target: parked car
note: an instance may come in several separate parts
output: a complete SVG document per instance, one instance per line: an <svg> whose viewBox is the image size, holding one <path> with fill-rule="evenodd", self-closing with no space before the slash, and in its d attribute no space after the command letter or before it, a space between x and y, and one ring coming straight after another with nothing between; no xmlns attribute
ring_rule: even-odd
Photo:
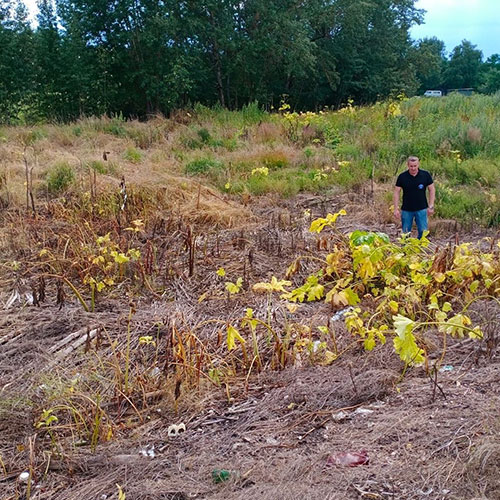
<svg viewBox="0 0 500 500"><path fill-rule="evenodd" d="M443 94L441 90L427 90L424 92L424 96L427 97L442 97Z"/></svg>

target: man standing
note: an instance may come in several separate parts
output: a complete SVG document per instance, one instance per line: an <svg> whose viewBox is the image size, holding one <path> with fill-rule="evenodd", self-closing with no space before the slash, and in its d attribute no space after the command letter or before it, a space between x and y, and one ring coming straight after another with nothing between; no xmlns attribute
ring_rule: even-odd
<svg viewBox="0 0 500 500"><path fill-rule="evenodd" d="M394 191L394 215L397 220L401 217L402 229L402 233L410 233L414 218L417 227L419 240L421 238L424 231L428 229L428 220L427 216L434 214L435 187L430 173L419 168L419 159L415 156L410 156L407 161L408 170L400 174L397 179ZM403 192L403 200L401 210L399 209L401 189ZM429 203L427 202L426 191L427 186L429 189Z"/></svg>

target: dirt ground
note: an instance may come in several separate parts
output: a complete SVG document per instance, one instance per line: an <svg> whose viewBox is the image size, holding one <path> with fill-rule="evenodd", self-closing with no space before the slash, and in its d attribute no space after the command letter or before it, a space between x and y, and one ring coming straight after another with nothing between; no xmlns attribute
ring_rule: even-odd
<svg viewBox="0 0 500 500"><path fill-rule="evenodd" d="M431 379L420 366L403 372L403 366L389 342L368 354L358 347L350 349L329 367L297 363L281 371L268 371L235 378L229 388L209 386L181 393L175 409L172 395L159 391L141 408L126 408L112 439L93 448L84 442L77 446L70 433L54 446L47 432L34 426L45 380L75 377L90 361L99 347L102 357L111 352L113 341L122 343L129 311L126 299L115 298L102 302L95 313L85 313L76 301L68 300L62 309L50 302L37 307L18 304L2 311L0 320L0 499L119 499L119 486L128 500L165 499L423 499L500 499L500 354L497 346L466 340L450 340L438 376ZM222 266L240 273L244 264L238 239L256 242L251 269L246 269L250 282L282 275L295 254L313 244L287 220L294 204L320 213L328 202L328 212L337 209L328 200L296 199L287 206L260 206L254 213L259 218L266 214L268 225L227 233L218 254L198 264L196 277L174 281L169 299L138 298L130 325L135 337L152 333L160 322L165 326L182 311L183 321L189 324L211 318L239 315L248 296L234 301L208 300L198 303L198 296L211 280L207 271ZM375 212L360 208L338 226L345 233L356 227L382 230L395 237L397 228ZM474 320L491 330L490 338L499 338L500 306L483 302L473 312ZM74 331L82 338L98 326L106 335L102 346L90 339L66 356L57 357L64 348L60 342ZM328 305L315 303L302 306L301 314L311 325L324 323L332 313ZM427 335L431 364L442 354L442 338L430 330ZM455 227L437 226L434 246L456 240ZM341 321L332 322L341 348L352 342ZM347 452L362 455L365 463L355 466L339 465ZM184 423L185 432L169 436L169 425ZM22 472L31 470L33 480L29 486L19 477ZM485 234L460 234L461 240L478 239ZM264 300L254 299L253 309L265 308ZM5 289L0 297L5 305L11 291Z"/></svg>

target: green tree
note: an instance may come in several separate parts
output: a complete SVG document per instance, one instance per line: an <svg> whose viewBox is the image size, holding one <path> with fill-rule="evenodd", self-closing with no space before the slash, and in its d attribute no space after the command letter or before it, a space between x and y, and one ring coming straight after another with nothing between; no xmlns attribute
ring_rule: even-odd
<svg viewBox="0 0 500 500"><path fill-rule="evenodd" d="M449 62L445 71L445 84L448 89L459 88L476 88L479 83L479 74L482 63L482 52L476 49L476 46L464 39L461 44L455 47L452 52Z"/></svg>
<svg viewBox="0 0 500 500"><path fill-rule="evenodd" d="M27 9L23 3L19 1L15 5L9 1L1 1L0 7L0 121L6 122L13 121L23 121L32 113L31 98L34 84L34 52L33 33L28 21Z"/></svg>
<svg viewBox="0 0 500 500"><path fill-rule="evenodd" d="M37 19L38 25L35 34L35 40L37 67L36 84L37 82L37 98L39 111L41 115L47 118L56 118L61 117L62 107L63 100L60 87L60 77L62 66L60 57L61 49L61 38L58 29L58 23L54 6L51 0L38 0L37 4L38 10Z"/></svg>
<svg viewBox="0 0 500 500"><path fill-rule="evenodd" d="M480 88L481 91L487 93L492 93L496 92L500 90L500 54L494 54L488 58L481 68L480 75L480 79L481 83Z"/></svg>
<svg viewBox="0 0 500 500"><path fill-rule="evenodd" d="M419 83L419 92L421 93L427 89L440 89L443 85L443 74L446 67L447 61L445 53L445 43L435 37L431 38L425 38L417 42L412 49L409 56L411 63L415 69L415 73Z"/></svg>

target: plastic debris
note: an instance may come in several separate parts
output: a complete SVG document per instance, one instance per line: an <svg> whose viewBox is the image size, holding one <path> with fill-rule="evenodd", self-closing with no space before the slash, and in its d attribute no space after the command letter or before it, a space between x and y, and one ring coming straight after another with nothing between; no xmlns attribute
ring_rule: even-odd
<svg viewBox="0 0 500 500"><path fill-rule="evenodd" d="M451 365L445 365L439 369L439 372L449 372L454 370L454 367Z"/></svg>
<svg viewBox="0 0 500 500"><path fill-rule="evenodd" d="M153 443L152 445L148 445L143 449L141 449L139 453L143 456L146 457L151 458L155 458L155 447Z"/></svg>
<svg viewBox="0 0 500 500"><path fill-rule="evenodd" d="M369 458L366 450L362 450L358 452L343 452L328 456L327 465L336 466L344 466L353 467L361 465L365 465L369 464Z"/></svg>
<svg viewBox="0 0 500 500"><path fill-rule="evenodd" d="M332 323L334 321L336 321L341 320L345 314L353 310L354 308L355 307L350 306L348 307L336 312L331 318Z"/></svg>
<svg viewBox="0 0 500 500"><path fill-rule="evenodd" d="M341 422L350 418L350 414L344 411L341 411L337 413L332 415L332 419L337 422Z"/></svg>
<svg viewBox="0 0 500 500"><path fill-rule="evenodd" d="M214 469L212 472L212 480L217 484L226 481L231 477L231 473L229 470L223 469Z"/></svg>
<svg viewBox="0 0 500 500"><path fill-rule="evenodd" d="M26 471L20 473L18 477L19 481L25 483L27 483L29 479L30 475L30 473Z"/></svg>
<svg viewBox="0 0 500 500"><path fill-rule="evenodd" d="M167 431L167 435L170 437L175 437L182 433L186 431L186 427L184 423L180 423L182 424L173 424L168 427Z"/></svg>
<svg viewBox="0 0 500 500"><path fill-rule="evenodd" d="M365 408L360 408L362 407L358 408L354 411L354 414L361 415L368 415L374 413L374 410L372 410Z"/></svg>
<svg viewBox="0 0 500 500"><path fill-rule="evenodd" d="M275 446L279 445L279 441L276 439L272 437L267 437L265 441L267 445Z"/></svg>

